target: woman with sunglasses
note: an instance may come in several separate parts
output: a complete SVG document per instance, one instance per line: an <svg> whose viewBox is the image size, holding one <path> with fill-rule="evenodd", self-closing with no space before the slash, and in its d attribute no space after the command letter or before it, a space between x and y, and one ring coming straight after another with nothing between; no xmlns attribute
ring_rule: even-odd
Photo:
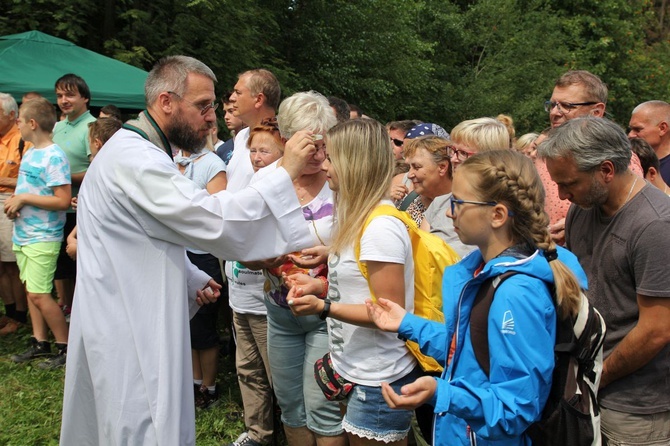
<svg viewBox="0 0 670 446"><path fill-rule="evenodd" d="M462 242L479 248L459 263L446 269L443 280L444 324L417 318L389 300L379 299L377 305L368 300L368 313L378 327L419 343L423 351L441 361L445 360L452 338L457 340L454 356L440 378L422 377L397 392L384 383L384 397L391 408L406 409L428 402L434 407L434 445L530 445L531 441L524 433L531 424L539 419L551 388L556 330L556 310L561 316L576 315L582 303L579 289L586 289L586 277L574 254L555 245L548 232L548 217L544 210L544 189L531 160L515 151L499 150L472 155L455 172L448 213ZM490 373L486 375L475 356L470 330L470 319L473 303L483 282L508 271L518 272L499 285L488 314L488 339L490 351ZM557 306L552 301L551 287L555 287Z"/></svg>

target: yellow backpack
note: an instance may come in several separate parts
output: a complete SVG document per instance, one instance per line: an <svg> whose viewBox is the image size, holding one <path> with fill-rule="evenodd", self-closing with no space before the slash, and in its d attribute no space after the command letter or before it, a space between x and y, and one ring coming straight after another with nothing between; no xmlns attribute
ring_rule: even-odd
<svg viewBox="0 0 670 446"><path fill-rule="evenodd" d="M450 246L437 236L419 229L417 225L406 212L402 212L390 205L381 205L374 209L366 221L361 232L361 236L367 227L374 218L384 215L392 216L400 220L407 226L412 246L412 255L414 262L414 287L415 291L414 304L414 314L430 320L444 322L444 316L442 310L442 277L445 268L459 261L460 257ZM407 340L407 347L417 359L423 370L427 372L439 372L444 368L433 358L422 354L417 343ZM368 277L367 266L359 260L360 256L360 236L354 247L355 255L360 270L367 281ZM372 299L377 300L371 288L370 292Z"/></svg>

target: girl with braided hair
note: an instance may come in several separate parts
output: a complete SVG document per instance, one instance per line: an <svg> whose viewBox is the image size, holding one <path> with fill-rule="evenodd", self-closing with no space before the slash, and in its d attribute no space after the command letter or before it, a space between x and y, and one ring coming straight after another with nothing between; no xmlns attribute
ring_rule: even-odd
<svg viewBox="0 0 670 446"><path fill-rule="evenodd" d="M478 248L460 262L445 269L443 291L445 323L429 321L411 314L389 301L379 298L377 304L367 303L370 317L383 330L398 332L402 337L418 342L424 352L445 363L452 338L457 341L454 355L440 378L422 377L402 388L400 395L384 384L383 391L386 402L393 408L412 408L427 402L434 406L434 445L532 445L524 431L539 418L551 388L556 330L556 308L560 317L577 314L581 302L579 290L586 288L586 276L574 255L553 243L548 232L548 217L544 210L544 190L532 161L521 154L510 150L477 153L464 161L454 175L452 200L447 211L462 242ZM498 286L487 317L490 370L486 375L475 356L470 330L470 316L479 288L486 279L498 276L509 271L517 272ZM552 302L551 287L556 289L557 305Z"/></svg>

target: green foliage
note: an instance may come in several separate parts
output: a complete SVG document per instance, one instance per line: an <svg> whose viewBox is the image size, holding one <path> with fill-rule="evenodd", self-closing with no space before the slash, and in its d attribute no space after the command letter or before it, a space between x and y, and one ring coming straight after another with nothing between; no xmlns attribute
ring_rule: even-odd
<svg viewBox="0 0 670 446"><path fill-rule="evenodd" d="M519 133L542 130L549 122L541 104L550 96L554 80L567 69L586 69L600 76L610 86L609 114L624 124L635 104L650 99L669 99L670 85L666 63L669 51L667 2L648 0L457 0L369 0L361 3L342 0L254 0L242 3L231 0L81 0L75 3L58 0L0 0L0 34L7 34L37 29L148 70L163 55L180 53L197 57L212 67L218 78L217 93L231 89L241 71L261 67L271 69L279 78L285 96L308 88L343 98L362 107L367 114L382 120L413 118L438 123L449 129L464 119L508 113L515 119Z"/></svg>
<svg viewBox="0 0 670 446"><path fill-rule="evenodd" d="M595 0L580 1L557 2L556 11L562 18L563 33L566 37L566 42L570 51L570 56L566 61L566 65L571 68L586 69L598 75L607 83L610 90L608 105L608 111L617 121L626 122L633 107L640 102L640 84L636 81L645 75L645 62L634 55L646 52L644 29L646 0L610 0L606 2Z"/></svg>
<svg viewBox="0 0 670 446"><path fill-rule="evenodd" d="M485 116L494 116L500 113L511 114L521 129L541 129L547 125L547 118L542 108L542 103L550 94L554 80L562 70L560 60L566 51L559 36L548 31L558 27L557 21L544 1L520 1L500 2L493 0L482 0L457 10L438 1L431 3L428 10L429 15L423 31L429 35L437 33L443 43L437 49L436 59L446 61L438 69L444 76L442 94L444 112L437 119L450 128L462 120Z"/></svg>
<svg viewBox="0 0 670 446"><path fill-rule="evenodd" d="M337 96L361 106L368 115L385 119L394 119L399 116L415 115L421 111L421 104L416 101L404 101L399 98L419 97L429 83L432 70L431 56L433 44L422 41L416 31L415 19L421 6L420 2L397 0L373 0L365 2L351 2L344 0L328 1L294 1L291 8L286 10L282 28L283 33L282 48L288 64L295 74L290 90L316 89L325 94Z"/></svg>

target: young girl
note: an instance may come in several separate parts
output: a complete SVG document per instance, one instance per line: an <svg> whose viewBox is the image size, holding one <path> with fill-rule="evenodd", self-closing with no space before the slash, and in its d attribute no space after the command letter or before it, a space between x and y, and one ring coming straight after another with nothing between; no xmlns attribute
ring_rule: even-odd
<svg viewBox="0 0 670 446"><path fill-rule="evenodd" d="M405 345L395 334L382 332L371 324L365 305L371 289L376 296L384 296L399 307L412 311L414 296L414 267L410 240L407 229L401 221L391 216L375 217L361 234L361 230L371 212L379 205L393 206L388 194L393 174L394 162L390 139L384 126L374 120L364 119L343 122L329 131L326 140L327 157L322 168L327 172L329 185L336 195L336 224L328 265L328 291L326 299L317 298L323 291L323 283L303 276L294 276L288 303L296 315L317 314L328 322L330 357L334 371L355 385L345 401L346 411L342 424L351 445L385 444L406 445L412 410L392 411L382 399L381 382L390 382L396 390L420 376L416 361ZM369 284L359 269L353 247L360 242L360 261L367 263Z"/></svg>
<svg viewBox="0 0 670 446"><path fill-rule="evenodd" d="M380 328L398 333L405 338L417 341L424 352L444 361L453 336L457 341L454 356L441 378L422 377L399 392L384 384L384 396L390 407L406 409L428 402L434 406L434 445L530 445L531 441L523 432L539 418L550 391L554 361L553 349L556 332L556 311L549 288L555 285L559 316L575 315L581 305L580 288L586 288L586 277L575 256L570 252L555 245L548 232L548 218L544 210L544 190L531 160L517 152L503 150L476 154L465 160L454 174L453 195L447 214L454 222L455 229L463 243L474 245L479 248L457 264L446 269L444 276L443 299L446 325L416 317L389 300L379 299L377 304L367 302L370 316ZM490 375L486 375L476 360L470 338L470 311L482 281L511 270L521 273L508 278L498 287L488 316L490 356Z"/></svg>

